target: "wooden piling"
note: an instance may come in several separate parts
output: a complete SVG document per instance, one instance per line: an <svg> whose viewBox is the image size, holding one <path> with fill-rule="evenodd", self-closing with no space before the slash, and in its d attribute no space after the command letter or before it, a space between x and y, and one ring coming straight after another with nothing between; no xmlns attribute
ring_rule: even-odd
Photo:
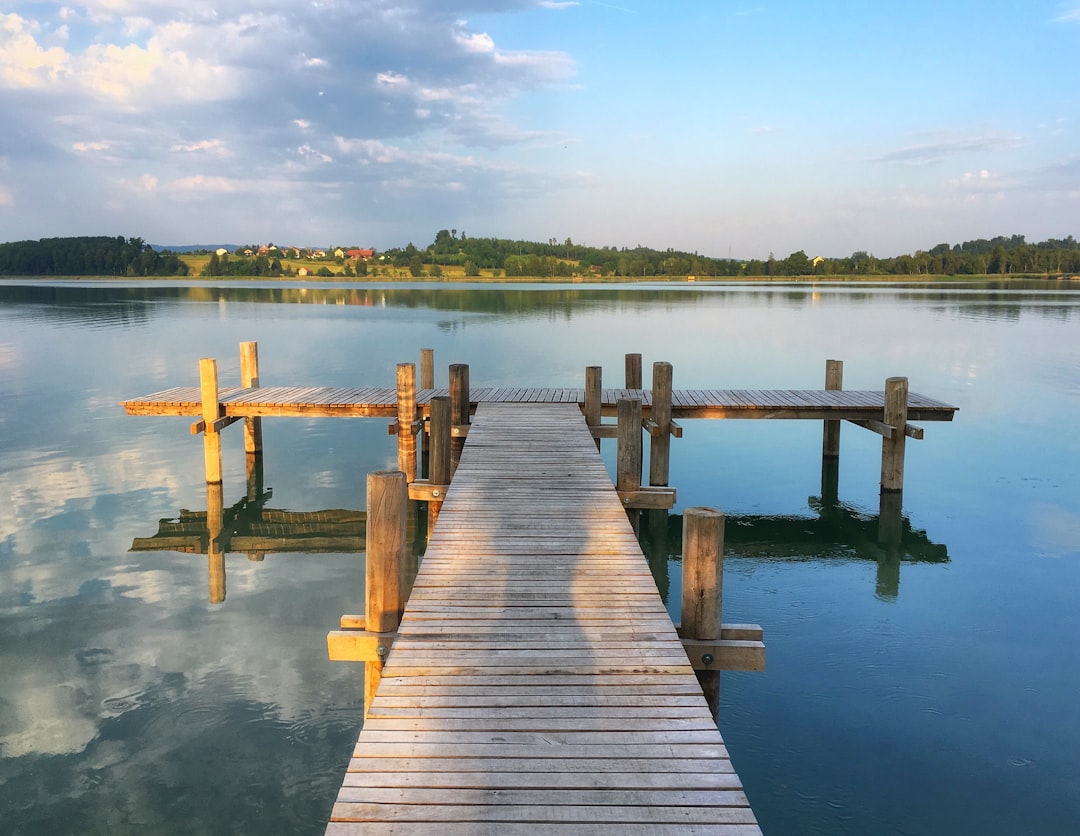
<svg viewBox="0 0 1080 836"><path fill-rule="evenodd" d="M245 388L256 388L260 386L257 342L240 342L241 386ZM245 452L250 453L262 453L262 435L261 418L254 417L244 419L244 426Z"/></svg>
<svg viewBox="0 0 1080 836"><path fill-rule="evenodd" d="M420 381L419 385L421 389L432 389L435 387L434 378L434 350L429 348L423 348L420 353Z"/></svg>
<svg viewBox="0 0 1080 836"><path fill-rule="evenodd" d="M683 518L681 634L683 638L713 641L721 639L722 609L723 551L725 517L719 510L705 507L693 507L685 509ZM719 670L697 670L697 676L714 717L718 714L720 689Z"/></svg>
<svg viewBox="0 0 1080 836"><path fill-rule="evenodd" d="M823 459L838 459L840 446L840 421L834 420L824 420L823 425ZM825 391L842 391L843 369L843 361L837 360L826 360Z"/></svg>
<svg viewBox="0 0 1080 836"><path fill-rule="evenodd" d="M436 396L431 399L430 408L430 441L429 482L433 485L448 486L451 478L451 419L452 409L450 397ZM440 488L440 495L431 497L428 501L428 535L433 530L445 496Z"/></svg>
<svg viewBox="0 0 1080 836"><path fill-rule="evenodd" d="M715 640L721 637L723 548L725 517L719 510L705 507L692 507L684 510L682 571L683 575L681 629L683 638L707 640Z"/></svg>
<svg viewBox="0 0 1080 836"><path fill-rule="evenodd" d="M405 474L399 471L385 471L367 474L367 512L365 569L366 597L364 626L369 633L392 633L398 629L404 607L403 580L402 576L406 550L406 509L408 505L408 490ZM384 660L365 662L365 718L381 676Z"/></svg>
<svg viewBox="0 0 1080 836"><path fill-rule="evenodd" d="M222 456L220 434L217 429L216 423L221 412L219 397L216 359L203 357L200 361L201 410L204 427L203 431L205 476L207 484L220 484L222 480Z"/></svg>
<svg viewBox="0 0 1080 836"><path fill-rule="evenodd" d="M908 379L904 377L887 378L885 385L884 423L893 429L890 437L882 437L881 492L899 492L903 491L905 449L908 403Z"/></svg>
<svg viewBox="0 0 1080 836"><path fill-rule="evenodd" d="M470 418L471 404L470 400L469 369L468 364L454 364L449 367L449 393L451 401L452 440L451 447L451 474L456 471L461 455Z"/></svg>
<svg viewBox="0 0 1080 836"><path fill-rule="evenodd" d="M616 486L619 492L641 490L642 455L642 408L641 401L637 399L619 399L617 406L618 424L617 473Z"/></svg>
<svg viewBox="0 0 1080 836"><path fill-rule="evenodd" d="M416 368L414 364L405 363L397 365L397 435L398 469L404 473L408 483L417 479L417 454L415 422L416 418Z"/></svg>
<svg viewBox="0 0 1080 836"><path fill-rule="evenodd" d="M584 410L585 423L591 430L601 425L602 415L602 366L588 366L585 371ZM597 449L601 450L601 440L598 436L594 438Z"/></svg>
<svg viewBox="0 0 1080 836"><path fill-rule="evenodd" d="M650 454L650 473L649 484L653 486L667 486L669 482L670 452L672 409L672 392L673 370L670 362L657 362L653 364Z"/></svg>
<svg viewBox="0 0 1080 836"><path fill-rule="evenodd" d="M625 354L625 389L639 389L643 388L642 377L642 355L639 353Z"/></svg>

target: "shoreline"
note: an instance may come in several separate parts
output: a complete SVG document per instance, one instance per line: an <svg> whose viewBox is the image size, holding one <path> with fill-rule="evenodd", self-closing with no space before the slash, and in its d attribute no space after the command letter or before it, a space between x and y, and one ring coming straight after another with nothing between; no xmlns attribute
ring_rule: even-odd
<svg viewBox="0 0 1080 836"><path fill-rule="evenodd" d="M662 284L682 285L751 284L852 284L857 283L930 285L939 284L1006 282L1049 282L1080 283L1080 275L982 274L970 275L898 276L894 275L695 277L678 276L621 277L494 277L488 276L432 278L428 277L260 276L155 276L137 277L72 275L24 276L0 276L1 282L115 282L201 284L285 283L319 285L355 285L360 284L397 285L538 284L557 286Z"/></svg>

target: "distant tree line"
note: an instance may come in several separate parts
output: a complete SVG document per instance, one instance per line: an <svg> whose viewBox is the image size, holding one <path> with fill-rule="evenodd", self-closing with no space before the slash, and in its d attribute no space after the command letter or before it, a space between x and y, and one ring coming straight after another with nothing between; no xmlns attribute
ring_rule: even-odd
<svg viewBox="0 0 1080 836"><path fill-rule="evenodd" d="M176 254L169 251L158 252L140 238L108 237L88 237L55 238L0 244L0 275L37 276L113 276L136 277L161 276L187 276L189 269Z"/></svg>
<svg viewBox="0 0 1080 836"><path fill-rule="evenodd" d="M481 269L500 271L507 276L565 276L594 274L631 277L696 275L714 277L774 276L778 277L876 275L881 276L956 275L1051 275L1080 273L1080 243L1071 236L1030 245L1022 235L974 240L952 245L942 243L924 252L881 258L860 250L845 258L812 256L801 250L781 259L721 259L670 249L595 247L574 244L569 237L561 242L553 238L545 242L467 237L464 231L442 229L425 250L411 244L381 253L397 268L408 268L413 275L438 275L433 268L449 265L461 266L467 276L478 276Z"/></svg>

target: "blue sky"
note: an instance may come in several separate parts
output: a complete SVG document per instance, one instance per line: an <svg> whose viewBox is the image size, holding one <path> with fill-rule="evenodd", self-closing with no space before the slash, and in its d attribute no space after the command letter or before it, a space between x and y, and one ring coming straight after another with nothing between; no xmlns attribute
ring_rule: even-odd
<svg viewBox="0 0 1080 836"><path fill-rule="evenodd" d="M382 248L430 242L441 227L474 235L682 249L718 256L848 255L857 249L887 256L980 237L1021 234L1034 241L1080 233L1080 0L848 2L463 0L98 0L80 5L14 0L0 14L0 240L91 234L130 235L165 244L206 243L352 244Z"/></svg>

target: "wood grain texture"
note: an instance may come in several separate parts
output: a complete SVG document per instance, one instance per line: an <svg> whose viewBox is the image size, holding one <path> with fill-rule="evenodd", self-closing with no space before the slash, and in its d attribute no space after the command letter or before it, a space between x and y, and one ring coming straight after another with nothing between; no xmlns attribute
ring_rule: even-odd
<svg viewBox="0 0 1080 836"><path fill-rule="evenodd" d="M583 417L575 403L480 404L333 810L327 833L543 833L547 832L760 833L749 802Z"/></svg>

